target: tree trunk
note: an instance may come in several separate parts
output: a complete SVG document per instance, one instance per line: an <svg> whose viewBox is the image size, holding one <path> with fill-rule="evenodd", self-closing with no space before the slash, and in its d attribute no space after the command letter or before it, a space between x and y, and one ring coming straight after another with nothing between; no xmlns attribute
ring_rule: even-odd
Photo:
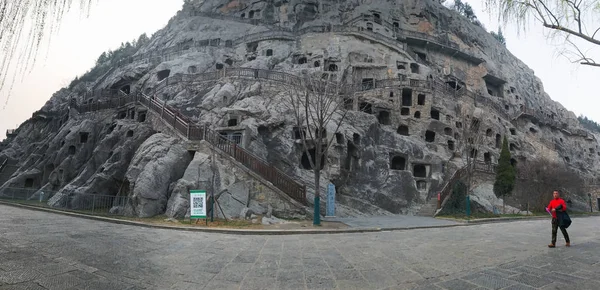
<svg viewBox="0 0 600 290"><path fill-rule="evenodd" d="M318 167L314 169L315 175L315 189L314 206L314 210L313 225L315 225L319 226L320 224L320 170ZM318 161L315 163L319 163Z"/></svg>
<svg viewBox="0 0 600 290"><path fill-rule="evenodd" d="M506 195L504 195L503 198L503 209L502 213L505 214L505 201Z"/></svg>

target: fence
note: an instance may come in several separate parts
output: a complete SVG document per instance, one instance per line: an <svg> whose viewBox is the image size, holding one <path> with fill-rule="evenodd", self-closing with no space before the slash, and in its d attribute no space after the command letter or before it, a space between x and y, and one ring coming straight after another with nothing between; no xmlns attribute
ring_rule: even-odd
<svg viewBox="0 0 600 290"><path fill-rule="evenodd" d="M271 165L266 161L237 145L234 140L231 140L226 137L221 135L217 132L207 128L205 131L204 139L242 164L247 168L256 173L266 180L270 181L275 186L287 194L292 198L304 204L307 204L306 195L306 190L305 186L298 183L292 178L275 167Z"/></svg>
<svg viewBox="0 0 600 290"><path fill-rule="evenodd" d="M47 202L50 198L54 196L56 192L52 191L45 191L36 194L39 190L34 188L9 188L4 188L0 195L0 199L5 199L26 201L43 202Z"/></svg>
<svg viewBox="0 0 600 290"><path fill-rule="evenodd" d="M130 197L126 196L118 196L87 194L75 194L60 200L60 204L54 207L68 210L79 211L83 211L87 213L98 214L110 214L121 215L123 210L114 210L115 207L124 207L130 203ZM16 201L20 203L49 207L48 201L58 193L54 191L49 191L30 188L5 188L0 196L0 199Z"/></svg>

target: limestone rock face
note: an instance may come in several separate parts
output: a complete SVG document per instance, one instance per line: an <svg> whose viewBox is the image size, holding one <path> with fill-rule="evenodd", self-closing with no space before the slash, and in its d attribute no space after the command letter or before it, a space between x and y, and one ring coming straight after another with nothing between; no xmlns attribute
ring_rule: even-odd
<svg viewBox="0 0 600 290"><path fill-rule="evenodd" d="M213 194L219 206L215 205L214 217L239 218L244 219L247 213L260 215L267 214L270 207L274 215L285 218L296 217L304 218L306 214L303 210L291 205L281 198L283 193L277 193L272 189L263 185L245 171L236 166L230 159L224 158L211 150L207 144L203 142L197 148L193 159L189 164L182 177L176 182L167 206L166 215L170 217L181 218L189 215L189 190L197 189L206 190L208 196Z"/></svg>
<svg viewBox="0 0 600 290"><path fill-rule="evenodd" d="M180 140L168 136L163 134L155 134L146 140L140 147L133 158L127 170L126 177L131 186L132 207L136 215L140 217L151 217L165 212L169 195L169 189L170 185L181 177L191 160L190 154L182 144Z"/></svg>
<svg viewBox="0 0 600 290"><path fill-rule="evenodd" d="M188 142L143 105L81 114L67 104L72 99L79 104L112 99L116 96L80 93L90 89L123 89L135 94L146 94L166 103L198 125L209 128L306 185L307 198L311 204L317 190L321 193L323 206L328 184L336 185L338 216L414 214L439 191L456 170L465 166L467 155L472 154L479 163L495 164L500 154L499 141L507 136L514 163L526 166L528 160L543 158L566 163L587 178L600 171L598 135L590 133L579 124L574 113L550 99L534 72L514 56L485 30L433 0L379 1L240 1L216 0L212 1L186 1L182 9L135 54L95 81L57 92L41 110L45 112L64 112L69 109L68 114L37 114L21 126L16 137L1 147L0 157L18 161L19 170L0 185L0 195L10 187L30 186L34 192L41 189L56 192L50 203L55 206L69 205L78 195L91 194L131 196L132 206L114 209L141 216L163 215L180 218L189 215L189 189L205 189L215 195L227 218L266 214L270 205L273 215L281 218L306 215L305 209L294 206L262 180L258 179L224 155L214 154L208 146L198 146L193 157L187 150ZM321 188L315 188L313 171L306 169L307 156L298 138L301 131L315 128L297 128L289 99L290 91L304 89L295 86L292 77L304 74L338 80L352 93L345 95L344 108L349 110L341 127L327 124L327 138L333 141L321 178ZM499 202L489 195L489 182L474 188L482 208L489 210ZM477 150L468 151L465 130L472 124L478 124ZM80 133L89 132L87 143L82 143Z"/></svg>

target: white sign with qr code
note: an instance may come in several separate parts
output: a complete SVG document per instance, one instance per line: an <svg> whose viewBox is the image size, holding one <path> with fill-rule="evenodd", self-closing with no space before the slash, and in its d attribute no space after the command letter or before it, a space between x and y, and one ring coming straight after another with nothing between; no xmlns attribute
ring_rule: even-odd
<svg viewBox="0 0 600 290"><path fill-rule="evenodd" d="M190 190L190 218L195 219L206 218L206 190Z"/></svg>

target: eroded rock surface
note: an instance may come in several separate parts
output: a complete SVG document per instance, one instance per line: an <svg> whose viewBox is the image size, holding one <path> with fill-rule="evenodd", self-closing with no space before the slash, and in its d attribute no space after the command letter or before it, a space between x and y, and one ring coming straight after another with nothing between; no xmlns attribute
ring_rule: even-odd
<svg viewBox="0 0 600 290"><path fill-rule="evenodd" d="M583 129L572 112L550 99L534 72L514 56L485 30L432 0L382 1L254 1L214 1L188 1L177 15L133 56L120 63L94 82L78 84L72 91L63 89L55 94L41 110L55 114L36 115L22 125L10 143L3 143L0 156L17 162L19 169L0 184L0 195L11 187L27 187L58 192L49 202L54 206L64 206L84 194L118 195L129 196L133 202L129 207L114 210L142 216L165 214L170 217L189 216L189 189L204 188L214 191L227 217L266 214L270 205L276 217L288 217L306 214L271 191L265 183L252 177L221 155L214 156L207 146L195 150L195 156L188 152L184 138L143 106L81 114L69 107L71 97L79 104L108 100L108 96L81 93L89 89L122 89L134 94L144 93L169 104L195 123L212 129L307 185L308 200L312 201L315 191L312 172L307 170L288 98L292 85L290 75L310 74L337 79L353 90L344 106L350 110L337 135L334 126L327 127L328 137L334 141L324 168L320 191L325 195L327 184L335 183L340 216L415 214L427 200L436 195L447 179L465 164L464 127L478 121L483 138L475 157L480 163L496 163L500 152L499 139L508 138L514 163L525 164L529 160L542 157L567 164L585 177L591 177L600 170L598 136ZM497 200L478 194L483 208L497 205ZM88 142L81 142L81 134L88 132Z"/></svg>

